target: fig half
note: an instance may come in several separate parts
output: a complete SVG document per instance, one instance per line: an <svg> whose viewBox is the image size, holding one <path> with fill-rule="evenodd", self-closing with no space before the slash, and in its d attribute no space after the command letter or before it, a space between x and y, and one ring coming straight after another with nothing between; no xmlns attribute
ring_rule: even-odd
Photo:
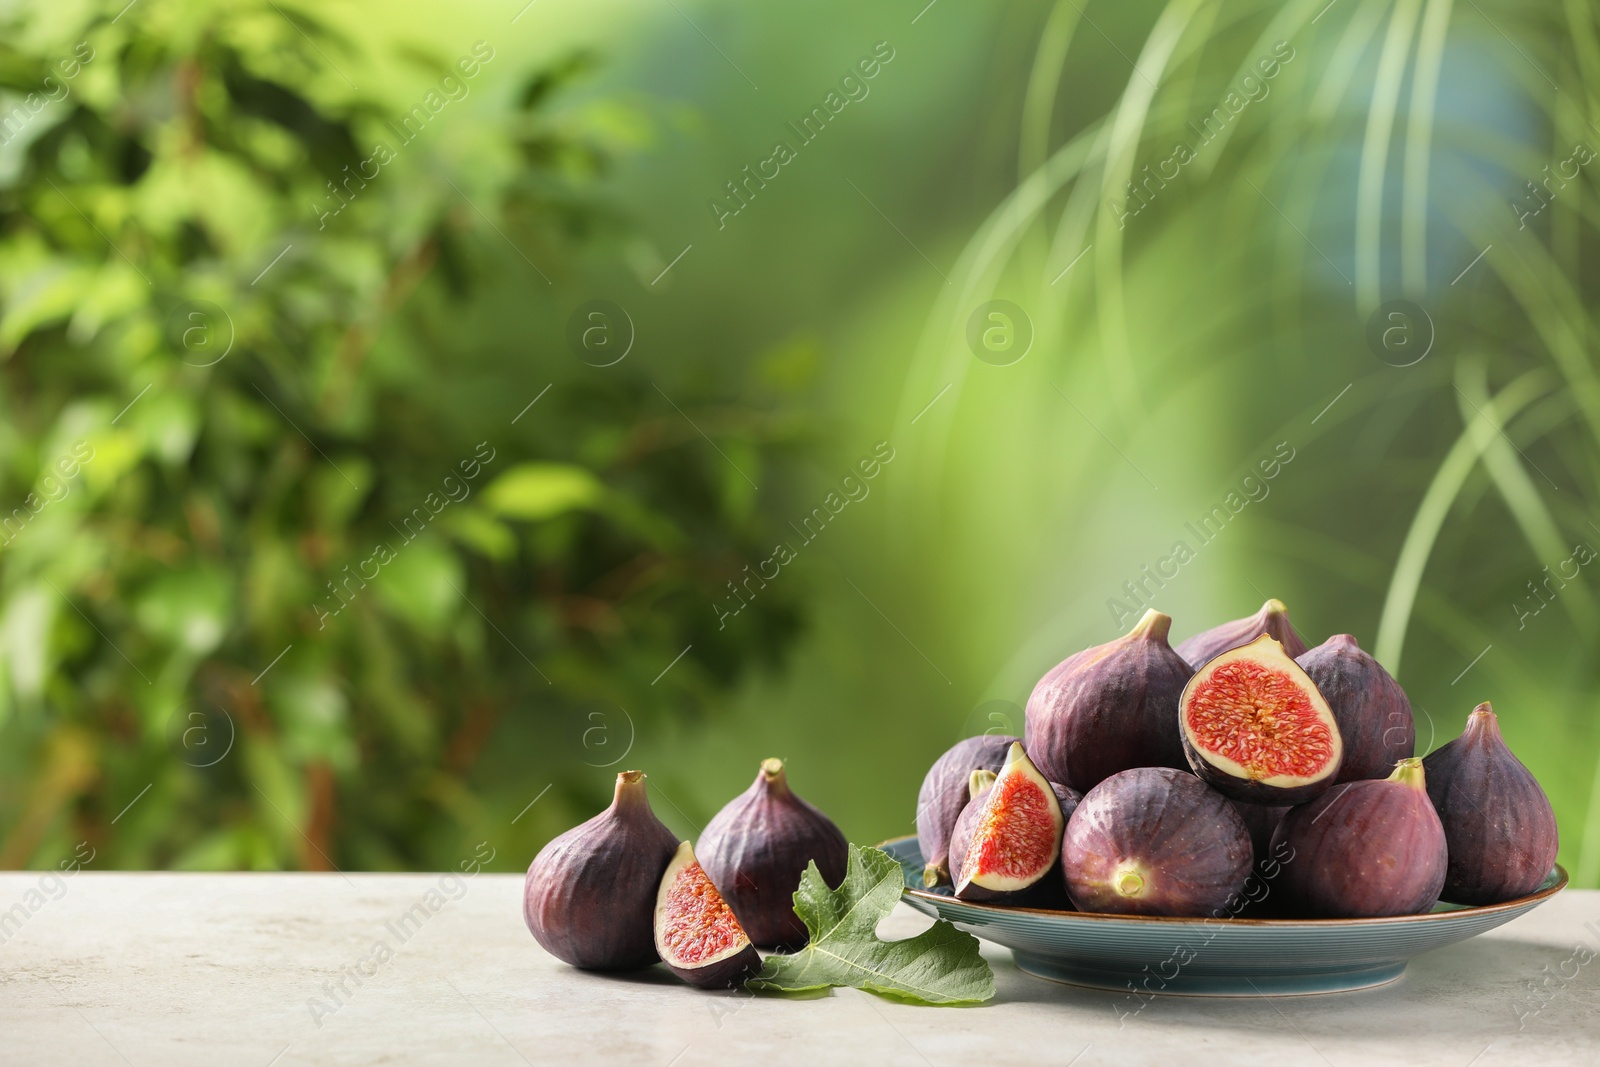
<svg viewBox="0 0 1600 1067"><path fill-rule="evenodd" d="M1219 913L1244 887L1252 869L1253 852L1249 830L1232 804L1189 772L1164 767L1126 770L1105 780L1085 795L1066 827L1061 866L1070 899L1081 911L1106 913L1169 916L1201 916Z"/></svg>
<svg viewBox="0 0 1600 1067"><path fill-rule="evenodd" d="M965 857L968 851L988 794L997 777L992 771L981 770L973 772L969 785L971 799L958 818L951 835L950 846L951 855ZM1007 898L1009 902L1043 908L1071 909L1059 878L1053 877L1047 872L1031 889ZM1053 781L1050 785L1060 807L1064 826L1083 797L1078 792Z"/></svg>
<svg viewBox="0 0 1600 1067"><path fill-rule="evenodd" d="M1331 708L1308 676L1271 635L1263 635L1245 645L1220 653L1201 666L1182 693L1179 711L1182 744L1190 766L1201 779L1231 799L1270 805L1292 805L1311 799L1336 781L1344 749L1339 728Z"/></svg>
<svg viewBox="0 0 1600 1067"><path fill-rule="evenodd" d="M1343 760L1336 782L1386 778L1398 760L1414 755L1415 731L1413 712L1404 690L1376 659L1361 649L1352 635L1340 633L1295 659L1305 671L1334 712L1343 745Z"/></svg>
<svg viewBox="0 0 1600 1067"><path fill-rule="evenodd" d="M618 773L612 805L601 813L547 843L533 859L525 879L524 916L530 931L545 950L567 963L580 968L603 970L644 968L658 961L651 920L658 884L677 847L675 836L657 819L649 805L642 771L631 770Z"/></svg>
<svg viewBox="0 0 1600 1067"><path fill-rule="evenodd" d="M685 840L678 845L660 881L654 908L654 945L662 961L681 979L700 988L729 988L754 975L761 967L760 957L734 913L696 859L692 845Z"/></svg>
<svg viewBox="0 0 1600 1067"><path fill-rule="evenodd" d="M1554 867L1559 841L1553 808L1538 782L1503 741L1492 706L1485 701L1471 713L1462 735L1428 755L1422 762L1427 774L1427 791L1439 815L1448 847L1448 866L1442 894L1445 900L1464 905L1492 904L1531 894L1541 886Z"/></svg>
<svg viewBox="0 0 1600 1067"><path fill-rule="evenodd" d="M1285 891L1289 905L1308 917L1357 918L1419 914L1431 910L1445 882L1448 849L1442 824L1426 791L1424 770L1420 758L1401 759L1389 779L1356 781L1340 785L1309 803L1292 809L1283 819L1273 837L1274 854L1284 856L1275 888Z"/></svg>
<svg viewBox="0 0 1600 1067"><path fill-rule="evenodd" d="M1006 763L983 799L974 818L971 841L960 865L954 894L962 900L997 901L1013 899L1042 880L1054 867L1059 857L1064 822L1055 790L1028 757L1020 743L1012 743Z"/></svg>
<svg viewBox="0 0 1600 1067"><path fill-rule="evenodd" d="M1009 736L985 734L960 740L936 760L925 776L919 794L915 819L920 849L926 866L923 877L924 885L930 887L951 882L951 868L959 866L961 855L951 858L949 847L950 837L956 820L969 801L969 779L973 771L981 769L997 773L1004 764L1009 747L1020 739Z"/></svg>
<svg viewBox="0 0 1600 1067"><path fill-rule="evenodd" d="M1046 778L1084 792L1118 771L1145 766L1185 767L1176 724L1178 698L1194 671L1167 643L1172 618L1152 609L1122 638L1072 655L1047 673L1036 685L1025 708L1025 742L1028 754Z"/></svg>
<svg viewBox="0 0 1600 1067"><path fill-rule="evenodd" d="M1255 615L1221 624L1187 639L1177 646L1176 652L1195 669L1221 653L1248 643L1265 633L1280 642L1291 659L1306 653L1308 646L1292 626L1286 606L1278 599L1268 599Z"/></svg>
<svg viewBox="0 0 1600 1067"><path fill-rule="evenodd" d="M736 913L752 941L759 946L799 948L807 942L808 931L793 909L793 895L809 862L815 861L820 874L830 887L838 887L845 875L849 844L831 819L789 789L783 760L764 759L752 785L718 812L703 830L697 851L703 868Z"/></svg>

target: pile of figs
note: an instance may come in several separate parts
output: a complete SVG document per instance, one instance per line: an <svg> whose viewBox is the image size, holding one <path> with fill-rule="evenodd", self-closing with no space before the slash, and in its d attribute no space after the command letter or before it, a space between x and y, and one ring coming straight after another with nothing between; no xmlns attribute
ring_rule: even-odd
<svg viewBox="0 0 1600 1067"><path fill-rule="evenodd" d="M705 826L697 848L671 834L650 808L643 771L631 770L618 773L613 803L605 811L550 841L534 858L525 878L524 919L539 944L562 961L583 969L606 971L634 970L662 962L682 980L702 988L731 987L754 975L762 965L756 946L791 950L805 945L808 930L793 910L793 895L808 864L814 861L825 881L835 888L845 879L848 843L833 821L790 789L782 760L767 759L749 789L731 801Z"/></svg>
<svg viewBox="0 0 1600 1067"><path fill-rule="evenodd" d="M1412 705L1396 680L1347 633L1308 648L1277 599L1253 614L1169 646L1170 616L1149 610L1125 637L1070 655L1040 679L1026 705L1024 738L985 735L960 741L933 764L921 786L916 819L928 887L948 885L959 900L1149 916L1343 918L1409 915L1431 911L1437 901L1479 906L1526 896L1541 887L1554 866L1558 842L1553 810L1538 782L1506 746L1489 703L1473 710L1460 737L1417 759Z"/></svg>

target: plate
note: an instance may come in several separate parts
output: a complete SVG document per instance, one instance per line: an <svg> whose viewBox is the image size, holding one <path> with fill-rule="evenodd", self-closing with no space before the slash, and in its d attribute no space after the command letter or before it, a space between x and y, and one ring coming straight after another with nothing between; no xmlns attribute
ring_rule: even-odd
<svg viewBox="0 0 1600 1067"><path fill-rule="evenodd" d="M902 899L918 911L947 920L982 939L1010 948L1020 970L1046 979L1132 994L1142 1000L1154 995L1249 996L1311 994L1367 988L1399 979L1411 957L1470 938L1515 919L1551 897L1568 883L1567 872L1558 864L1540 890L1528 896L1494 905L1469 907L1440 903L1428 914L1385 918L1312 920L1137 917L1008 907L955 900L947 886L934 890L918 889L924 864L915 835L885 842L879 846L900 863L908 878Z"/></svg>

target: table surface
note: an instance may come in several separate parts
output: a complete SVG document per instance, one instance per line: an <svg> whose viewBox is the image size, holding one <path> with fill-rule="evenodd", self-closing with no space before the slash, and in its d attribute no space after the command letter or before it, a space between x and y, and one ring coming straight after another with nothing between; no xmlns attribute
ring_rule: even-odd
<svg viewBox="0 0 1600 1067"><path fill-rule="evenodd" d="M58 879L38 872L0 873L0 1054L6 1064L249 1065L605 1062L663 1067L778 1063L1118 1065L1208 1062L1491 1067L1496 1064L1596 1064L1600 1057L1600 892L1567 890L1528 915L1478 938L1415 959L1400 982L1364 992L1270 999L1157 998L1129 1019L1123 995L1055 984L1018 972L1004 948L984 946L998 979L995 1000L973 1008L929 1008L899 1004L846 988L810 998L695 991L659 967L623 977L578 972L543 954L522 923L520 876L84 873ZM912 936L930 921L902 905L880 931L889 938Z"/></svg>

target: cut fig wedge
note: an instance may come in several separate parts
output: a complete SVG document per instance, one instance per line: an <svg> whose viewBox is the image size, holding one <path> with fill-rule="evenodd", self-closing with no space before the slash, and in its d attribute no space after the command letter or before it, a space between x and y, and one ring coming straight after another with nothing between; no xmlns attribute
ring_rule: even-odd
<svg viewBox="0 0 1600 1067"><path fill-rule="evenodd" d="M1180 700L1180 723L1183 746L1190 766L1200 778L1230 799L1273 805L1295 805L1315 797L1336 781L1345 749L1334 714L1312 680L1271 635L1263 635L1245 645L1222 652L1203 664L1186 686Z"/></svg>
<svg viewBox="0 0 1600 1067"><path fill-rule="evenodd" d="M1026 754L1020 742L1012 744L1006 761L973 818L971 839L958 870L954 895L963 900L992 901L1012 899L1035 885L1054 868L1059 857L1064 825L1060 803L1053 787Z"/></svg>
<svg viewBox="0 0 1600 1067"><path fill-rule="evenodd" d="M663 962L681 979L700 988L729 988L754 975L761 967L761 959L734 913L700 865L689 841L681 841L660 882L654 913L655 947Z"/></svg>

